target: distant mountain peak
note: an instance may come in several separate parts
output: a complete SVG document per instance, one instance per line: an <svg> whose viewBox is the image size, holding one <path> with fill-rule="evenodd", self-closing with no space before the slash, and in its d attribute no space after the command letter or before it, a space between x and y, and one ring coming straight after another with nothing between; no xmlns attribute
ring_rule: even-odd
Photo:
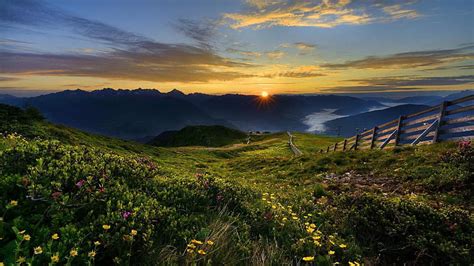
<svg viewBox="0 0 474 266"><path fill-rule="evenodd" d="M177 89L174 89L167 93L168 95L177 96L185 96L185 94L181 91Z"/></svg>

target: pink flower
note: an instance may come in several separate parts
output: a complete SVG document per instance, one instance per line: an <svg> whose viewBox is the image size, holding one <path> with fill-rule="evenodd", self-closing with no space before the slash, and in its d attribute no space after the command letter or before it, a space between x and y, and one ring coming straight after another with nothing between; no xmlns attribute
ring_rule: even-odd
<svg viewBox="0 0 474 266"><path fill-rule="evenodd" d="M124 211L126 212L122 212L122 216L125 220L126 219L132 214L130 211Z"/></svg>
<svg viewBox="0 0 474 266"><path fill-rule="evenodd" d="M52 196L52 198L56 200L57 199L62 195L62 193L58 191L54 192L53 192L51 196Z"/></svg>
<svg viewBox="0 0 474 266"><path fill-rule="evenodd" d="M468 149L471 145L471 141L467 140L463 141L458 142L458 147L461 149Z"/></svg>
<svg viewBox="0 0 474 266"><path fill-rule="evenodd" d="M76 185L79 189L80 188L85 184L85 180L84 179L82 179L80 180L76 183Z"/></svg>

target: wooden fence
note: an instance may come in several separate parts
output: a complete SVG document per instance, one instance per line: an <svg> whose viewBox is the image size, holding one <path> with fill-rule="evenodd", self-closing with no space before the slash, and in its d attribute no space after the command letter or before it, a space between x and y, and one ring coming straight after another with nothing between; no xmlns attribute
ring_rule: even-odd
<svg viewBox="0 0 474 266"><path fill-rule="evenodd" d="M367 149L381 149L403 145L414 145L426 143L434 143L446 140L453 140L470 139L474 138L474 95L470 95L465 97L450 101L446 101L440 104L419 112L399 117L399 118L380 125L349 138L345 139L341 142L328 146L326 150L321 149L320 152L345 151Z"/></svg>

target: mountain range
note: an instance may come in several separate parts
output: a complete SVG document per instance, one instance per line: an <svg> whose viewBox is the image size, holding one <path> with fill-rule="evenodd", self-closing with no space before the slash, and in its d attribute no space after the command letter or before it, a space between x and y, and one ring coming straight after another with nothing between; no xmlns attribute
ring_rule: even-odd
<svg viewBox="0 0 474 266"><path fill-rule="evenodd" d="M472 94L472 91L465 91L444 97L434 96L415 96L396 100L380 97L370 97L362 98L338 95L276 95L266 98L250 95L231 94L221 95L213 95L198 93L185 94L177 89L164 93L154 89L143 89L129 90L105 88L101 90L90 91L78 90L69 90L33 97L24 98L7 95L0 95L0 103L23 107L33 107L39 110L49 121L94 133L126 139L149 141L162 132L181 129L187 126L198 125L220 125L245 131L308 131L310 127L304 118L310 115L321 113L329 113L336 119L319 121L326 128L317 132L335 135L353 135L355 129L369 128L376 124L400 115L418 110L445 100Z"/></svg>

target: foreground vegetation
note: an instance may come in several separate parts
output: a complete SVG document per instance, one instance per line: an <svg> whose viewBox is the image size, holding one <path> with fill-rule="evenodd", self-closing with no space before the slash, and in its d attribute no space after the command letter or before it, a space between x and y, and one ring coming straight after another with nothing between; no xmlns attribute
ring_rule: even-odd
<svg viewBox="0 0 474 266"><path fill-rule="evenodd" d="M336 139L295 133L295 143L303 152L304 156L294 157L288 147L286 134L272 134L248 145L240 144L218 148L191 147L161 148L97 136L45 123L35 111L24 112L12 108L8 116L0 117L0 127L5 134L0 138L0 194L2 218L0 226L0 261L6 264L22 263L43 264L157 264L226 264L235 265L308 264L327 265L338 263L345 265L402 263L423 264L470 264L473 260L474 219L472 215L474 150L471 143L445 143L429 146L409 147L388 151L367 151L321 154L315 152Z"/></svg>

